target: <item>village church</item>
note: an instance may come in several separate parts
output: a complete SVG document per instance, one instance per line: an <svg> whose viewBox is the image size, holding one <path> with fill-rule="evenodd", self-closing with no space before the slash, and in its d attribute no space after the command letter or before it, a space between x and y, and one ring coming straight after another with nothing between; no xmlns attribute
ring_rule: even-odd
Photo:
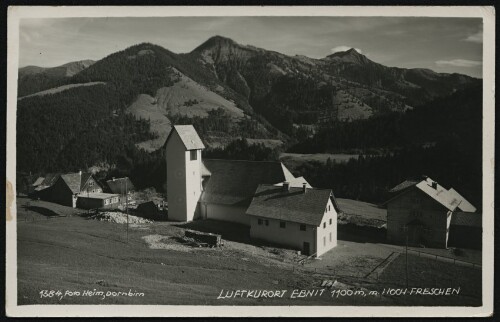
<svg viewBox="0 0 500 322"><path fill-rule="evenodd" d="M302 177L297 178L279 161L217 160L211 159L203 160L201 151L206 148L192 125L175 125L166 139L167 191L169 210L169 219L186 222L198 219L210 219L226 221L250 226L250 234L252 238L301 250L304 254L319 256L337 245L337 216L340 210L331 190L314 188Z"/></svg>

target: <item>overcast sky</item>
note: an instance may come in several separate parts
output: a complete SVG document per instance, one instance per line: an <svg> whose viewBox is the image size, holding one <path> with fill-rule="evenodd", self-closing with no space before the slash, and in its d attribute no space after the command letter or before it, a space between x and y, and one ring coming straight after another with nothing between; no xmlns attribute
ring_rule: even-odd
<svg viewBox="0 0 500 322"><path fill-rule="evenodd" d="M241 44L248 44L290 55L298 54L320 59L336 51L355 48L372 60L385 65L409 68L427 68L440 72L457 72L481 78L482 70L482 20L475 18L339 17L168 17L164 18L88 18L22 19L20 27L20 66L32 65L51 67L78 60L89 59L98 60L112 53L142 42L151 42L177 53L189 52L212 36L219 35L231 38Z"/></svg>

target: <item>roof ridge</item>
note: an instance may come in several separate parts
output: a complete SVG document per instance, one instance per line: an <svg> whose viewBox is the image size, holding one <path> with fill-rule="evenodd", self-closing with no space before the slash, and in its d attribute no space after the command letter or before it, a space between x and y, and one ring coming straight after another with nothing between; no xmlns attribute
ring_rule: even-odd
<svg viewBox="0 0 500 322"><path fill-rule="evenodd" d="M308 190L326 191L331 191L334 189L330 188L323 188L311 187L307 187ZM282 186L276 186L276 184L272 184L262 183L263 184L259 184L259 186L269 186L269 187L273 186L278 188L282 188ZM290 189L304 189L301 187L294 187L290 186Z"/></svg>

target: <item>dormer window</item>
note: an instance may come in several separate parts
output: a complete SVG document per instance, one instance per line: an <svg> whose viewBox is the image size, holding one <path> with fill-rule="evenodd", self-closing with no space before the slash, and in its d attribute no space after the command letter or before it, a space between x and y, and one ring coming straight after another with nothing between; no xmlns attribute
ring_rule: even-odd
<svg viewBox="0 0 500 322"><path fill-rule="evenodd" d="M190 159L191 161L196 160L197 160L197 150L190 150Z"/></svg>

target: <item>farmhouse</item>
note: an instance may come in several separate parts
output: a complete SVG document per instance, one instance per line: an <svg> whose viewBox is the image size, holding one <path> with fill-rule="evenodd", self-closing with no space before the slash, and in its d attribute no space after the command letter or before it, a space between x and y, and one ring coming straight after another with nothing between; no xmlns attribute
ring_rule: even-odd
<svg viewBox="0 0 500 322"><path fill-rule="evenodd" d="M79 194L84 193L101 193L102 189L93 176L89 173L80 172L76 173L49 175L46 180L39 185L38 190L35 196L41 199L52 202L71 207L76 207Z"/></svg>
<svg viewBox="0 0 500 322"><path fill-rule="evenodd" d="M430 178L425 177L421 180L408 180L391 189L390 192L397 194L387 202L387 237L389 241L397 243L405 243L407 238L410 245L423 245L431 247L443 248L447 248L450 232L450 227L452 222L464 222L458 217L480 217L480 214L475 214L476 208L472 205L456 191L452 189L448 190L446 189ZM461 213L469 213L465 216ZM472 222L477 223L473 218Z"/></svg>
<svg viewBox="0 0 500 322"><path fill-rule="evenodd" d="M226 221L251 226L252 237L296 248L312 254L320 254L336 245L336 214L334 197L330 190L313 189L303 177L296 178L281 162L201 159L201 150L205 148L194 127L190 125L175 125L166 140L167 190L169 209L169 220L190 221L197 219L210 219ZM268 188L280 192L280 199L274 203L265 201L266 206L274 211L265 217L261 212L255 212L255 206L261 202L262 190ZM259 230L259 220L266 220L268 227L278 227L279 235L272 237L273 230ZM319 231L315 229L322 224L323 217L328 218L329 229ZM316 206L308 210L299 208L307 204ZM280 229L281 222L288 224L289 230ZM294 206L301 210L293 212ZM282 195L285 188L288 196ZM307 226L305 232L300 228ZM324 209L330 209L326 215ZM285 202L290 200L291 204Z"/></svg>
<svg viewBox="0 0 500 322"><path fill-rule="evenodd" d="M337 215L339 210L331 190L308 188L306 184L299 188L292 187L286 182L280 186L260 184L246 213L250 216L250 234L251 238L278 244L301 250L303 254L319 256L337 245Z"/></svg>

